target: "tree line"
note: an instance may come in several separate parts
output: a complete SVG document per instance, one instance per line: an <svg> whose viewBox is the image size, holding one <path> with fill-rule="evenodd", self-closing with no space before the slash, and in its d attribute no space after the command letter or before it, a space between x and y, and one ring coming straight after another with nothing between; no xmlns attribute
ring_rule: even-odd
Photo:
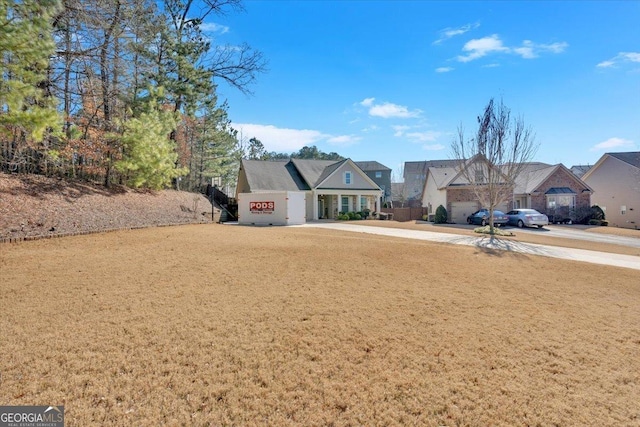
<svg viewBox="0 0 640 427"><path fill-rule="evenodd" d="M203 28L206 18L242 11L241 0L0 0L0 171L11 173L33 173L99 180L108 186L115 183L157 189L173 184L181 189L194 190L207 183L210 177L222 177L223 181L233 181L244 150L228 115L228 105L217 98L217 84L222 81L248 95L259 73L266 72L266 61L262 53L246 44L235 46L217 44Z"/></svg>

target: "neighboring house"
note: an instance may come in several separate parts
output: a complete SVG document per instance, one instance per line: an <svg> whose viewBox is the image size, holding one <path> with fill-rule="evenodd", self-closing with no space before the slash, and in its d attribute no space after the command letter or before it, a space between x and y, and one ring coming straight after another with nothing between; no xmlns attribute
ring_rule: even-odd
<svg viewBox="0 0 640 427"><path fill-rule="evenodd" d="M549 216L551 220L561 220L570 219L574 221L582 216L580 212L591 207L592 188L562 164L550 165L543 163L532 162L525 165L523 170L517 178L514 190L513 209L528 208L535 209Z"/></svg>
<svg viewBox="0 0 640 427"><path fill-rule="evenodd" d="M391 193L392 205L393 208L403 208L407 203L407 194L406 187L404 182L397 183L391 183L391 187L392 189Z"/></svg>
<svg viewBox="0 0 640 427"><path fill-rule="evenodd" d="M376 161L358 161L354 163L384 191L383 202L391 202L392 198L391 169Z"/></svg>
<svg viewBox="0 0 640 427"><path fill-rule="evenodd" d="M613 226L636 229L640 229L640 152L623 152L619 153L605 153L591 169L584 174L582 178L593 190L592 202L602 208L605 213L605 218L609 221L609 225Z"/></svg>
<svg viewBox="0 0 640 427"><path fill-rule="evenodd" d="M283 191L300 191L306 194L306 219L311 220L325 218L335 219L340 212L360 211L367 209L374 211L380 211L383 193L378 185L350 159L339 161L291 159L287 161L276 161L242 160L238 176L237 193L263 193Z"/></svg>
<svg viewBox="0 0 640 427"><path fill-rule="evenodd" d="M447 208L448 221L456 223L465 223L468 216L483 207L478 200L474 191L475 183L468 182L460 168L460 160L450 160L425 169L426 177L422 194L422 206L427 208L428 214L434 214L439 204ZM481 162L486 165L486 160L477 155L465 163L465 168L475 168L475 162ZM497 207L498 210L506 210L510 205L511 199L506 204Z"/></svg>
<svg viewBox="0 0 640 427"><path fill-rule="evenodd" d="M496 209L506 212L514 208L532 208L553 215L570 215L576 208L589 207L590 203L591 188L574 175L564 165L550 165L536 162L525 165L523 171L517 179L511 196ZM473 184L466 180L460 170L459 162L455 161L454 166L448 167L435 167L427 169L422 201L422 206L427 208L429 214L435 213L436 208L442 204L447 210L450 222L465 223L468 215L483 207L476 197ZM471 162L480 161L472 159L467 163L467 167L472 167Z"/></svg>
<svg viewBox="0 0 640 427"><path fill-rule="evenodd" d="M441 167L445 168L454 167L458 164L458 160L432 160L428 161L419 161L405 162L403 171L404 187L403 192L406 199L405 203L412 207L419 207L423 198L423 192L428 170L431 168L436 168Z"/></svg>
<svg viewBox="0 0 640 427"><path fill-rule="evenodd" d="M575 165L570 168L570 169L572 173L573 173L580 178L593 166L589 165Z"/></svg>

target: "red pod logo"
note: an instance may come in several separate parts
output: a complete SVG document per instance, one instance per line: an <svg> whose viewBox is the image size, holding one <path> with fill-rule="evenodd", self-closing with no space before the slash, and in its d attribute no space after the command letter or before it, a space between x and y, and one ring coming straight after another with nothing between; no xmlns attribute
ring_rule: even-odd
<svg viewBox="0 0 640 427"><path fill-rule="evenodd" d="M261 201L257 202L250 202L250 212L255 213L270 213L274 211L275 203L272 201Z"/></svg>

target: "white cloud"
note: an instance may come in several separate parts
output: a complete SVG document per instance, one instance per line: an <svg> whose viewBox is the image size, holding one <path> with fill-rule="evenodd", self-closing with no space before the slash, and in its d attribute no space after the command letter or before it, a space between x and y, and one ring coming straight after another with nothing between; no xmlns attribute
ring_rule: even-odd
<svg viewBox="0 0 640 427"><path fill-rule="evenodd" d="M214 23L203 23L200 25L200 29L204 32L211 32L223 34L228 33L230 29L228 26L218 24Z"/></svg>
<svg viewBox="0 0 640 427"><path fill-rule="evenodd" d="M398 137L402 137L407 130L411 129L411 127L410 126L402 125L396 125L391 128L395 131L394 136Z"/></svg>
<svg viewBox="0 0 640 427"><path fill-rule="evenodd" d="M263 143L267 151L286 152L291 152L296 151L305 146L317 144L317 142L332 137L317 130L300 129L280 128L271 125L249 124L242 124L236 123L232 124L233 128L238 130L247 139L255 137Z"/></svg>
<svg viewBox="0 0 640 427"><path fill-rule="evenodd" d="M414 142L435 142L442 132L432 131L426 131L424 132L414 132L406 133L407 138Z"/></svg>
<svg viewBox="0 0 640 427"><path fill-rule="evenodd" d="M360 102L360 105L367 107L368 107L372 106L374 101L375 101L375 98L371 97L373 98L367 98Z"/></svg>
<svg viewBox="0 0 640 427"><path fill-rule="evenodd" d="M435 69L435 71L438 73L446 73L454 70L454 68L452 67L440 67Z"/></svg>
<svg viewBox="0 0 640 427"><path fill-rule="evenodd" d="M375 98L371 97L372 98L367 98L357 104L368 108L368 114L373 117L392 118L410 118L419 117L422 111L420 110L409 111L408 107L387 102L375 104Z"/></svg>
<svg viewBox="0 0 640 427"><path fill-rule="evenodd" d="M616 66L620 63L629 62L640 63L640 52L621 52L613 58L599 63L596 66L600 68L611 68Z"/></svg>
<svg viewBox="0 0 640 427"><path fill-rule="evenodd" d="M349 135L339 135L341 136L336 136L328 138L327 141L330 145L344 147L350 146L358 143L362 138L357 136Z"/></svg>
<svg viewBox="0 0 640 427"><path fill-rule="evenodd" d="M630 140L628 140L621 138L614 137L599 143L593 146L589 151L606 151L614 148L616 149L623 148L634 148L635 144Z"/></svg>
<svg viewBox="0 0 640 427"><path fill-rule="evenodd" d="M410 111L408 107L386 102L385 103L376 105L372 105L369 110L369 114L374 117L391 118L411 118L418 117L422 111L416 110Z"/></svg>
<svg viewBox="0 0 640 427"><path fill-rule="evenodd" d="M434 144L432 145L424 145L421 147L425 150L430 151L436 151L445 149L446 147L440 144Z"/></svg>
<svg viewBox="0 0 640 427"><path fill-rule="evenodd" d="M503 42L497 34L492 35L484 38L470 40L463 46L463 50L467 54L456 57L459 62L469 62L494 53L510 53L518 55L525 59L531 59L539 57L541 53L547 52L556 54L564 52L569 45L565 42L560 42L549 44L539 44L529 40L524 40L521 46L515 47L511 47L505 46Z"/></svg>
<svg viewBox="0 0 640 427"><path fill-rule="evenodd" d="M608 61L604 61L596 65L597 67L602 68L609 68L614 66L615 65L615 61L611 60L606 60Z"/></svg>
<svg viewBox="0 0 640 427"><path fill-rule="evenodd" d="M556 43L550 44L537 44L529 40L524 40L521 47L517 47L512 49L514 53L515 53L526 59L530 59L537 58L541 52L562 53L569 45L565 42Z"/></svg>
<svg viewBox="0 0 640 427"><path fill-rule="evenodd" d="M504 46L498 35L495 34L490 36L479 39L473 39L467 42L463 47L463 51L470 52L466 55L457 57L458 61L463 62L468 62L485 56L490 53L499 52L509 52L509 48Z"/></svg>
<svg viewBox="0 0 640 427"><path fill-rule="evenodd" d="M464 34L471 30L479 27L480 25L478 22L473 24L467 24L463 26L456 28L446 28L440 31L439 32L440 36L438 40L432 43L435 44L439 44L455 36Z"/></svg>

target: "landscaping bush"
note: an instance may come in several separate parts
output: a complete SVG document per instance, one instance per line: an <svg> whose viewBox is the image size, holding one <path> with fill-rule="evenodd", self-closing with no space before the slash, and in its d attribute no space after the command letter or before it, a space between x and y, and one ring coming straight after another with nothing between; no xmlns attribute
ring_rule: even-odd
<svg viewBox="0 0 640 427"><path fill-rule="evenodd" d="M436 210L434 221L437 224L442 224L447 222L447 218L448 216L446 208L442 205L439 205Z"/></svg>
<svg viewBox="0 0 640 427"><path fill-rule="evenodd" d="M605 220L605 214L601 207L597 206L599 205L595 205L591 207L592 213L592 219L601 220Z"/></svg>
<svg viewBox="0 0 640 427"><path fill-rule="evenodd" d="M355 219L356 220L360 220L362 219L362 215L360 213L356 213L355 216L354 220Z"/></svg>
<svg viewBox="0 0 640 427"><path fill-rule="evenodd" d="M424 221L428 221L428 214L427 216L426 214L422 216L422 220Z"/></svg>
<svg viewBox="0 0 640 427"><path fill-rule="evenodd" d="M337 218L338 220L347 221L350 219L348 215L344 214L339 214Z"/></svg>

